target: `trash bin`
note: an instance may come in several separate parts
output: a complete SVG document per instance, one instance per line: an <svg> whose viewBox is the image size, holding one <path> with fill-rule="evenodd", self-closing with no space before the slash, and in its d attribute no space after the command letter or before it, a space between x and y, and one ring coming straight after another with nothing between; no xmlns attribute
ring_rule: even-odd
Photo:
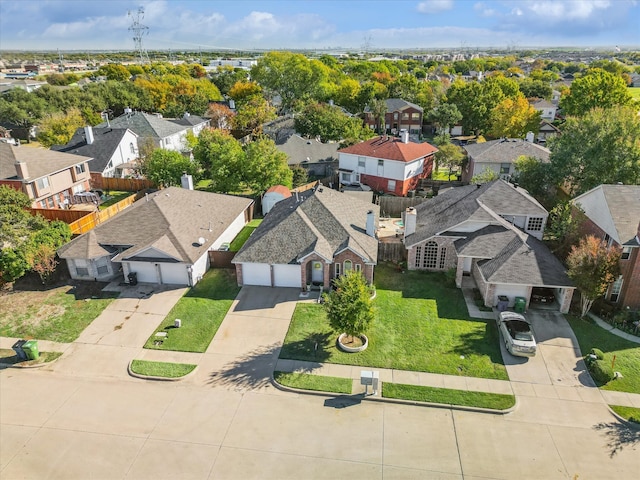
<svg viewBox="0 0 640 480"><path fill-rule="evenodd" d="M503 295L499 295L498 298L497 308L499 312L502 312L507 310L509 305L509 299L508 297Z"/></svg>
<svg viewBox="0 0 640 480"><path fill-rule="evenodd" d="M514 303L514 311L518 313L525 313L526 309L526 299L523 297L516 297Z"/></svg>
<svg viewBox="0 0 640 480"><path fill-rule="evenodd" d="M128 275L129 284L132 285L137 285L137 272L130 272Z"/></svg>
<svg viewBox="0 0 640 480"><path fill-rule="evenodd" d="M26 355L28 360L34 360L39 358L38 344L36 340L30 340L23 343L22 348Z"/></svg>
<svg viewBox="0 0 640 480"><path fill-rule="evenodd" d="M25 360L27 359L27 355L25 351L23 350L23 346L26 342L26 340L18 340L12 347L16 354L19 360Z"/></svg>

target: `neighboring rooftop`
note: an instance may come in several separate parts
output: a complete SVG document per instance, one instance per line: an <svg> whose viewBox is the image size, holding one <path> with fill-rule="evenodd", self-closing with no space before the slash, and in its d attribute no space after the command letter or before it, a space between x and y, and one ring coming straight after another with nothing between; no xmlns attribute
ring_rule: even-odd
<svg viewBox="0 0 640 480"><path fill-rule="evenodd" d="M470 144L463 147L475 162L488 163L513 163L521 156L526 156L535 157L544 162L549 162L550 151L545 147L520 139L500 139L480 143Z"/></svg>
<svg viewBox="0 0 640 480"><path fill-rule="evenodd" d="M15 146L4 142L0 142L0 179L27 180L34 180L69 168L75 165L90 161L90 157L81 156L40 148L36 148L21 146ZM19 177L16 168L16 162L22 162L26 164L29 177L23 179Z"/></svg>
<svg viewBox="0 0 640 480"><path fill-rule="evenodd" d="M185 131L188 127L173 122L156 115L137 111L126 113L109 121L109 125L103 123L97 126L100 128L108 127L117 128L128 128L141 137L165 138L174 134Z"/></svg>
<svg viewBox="0 0 640 480"><path fill-rule="evenodd" d="M296 165L305 162L313 163L320 162L330 162L338 160L338 155L339 143L323 143L315 139L306 139L296 134L289 137L284 143L277 145L277 149L288 155L288 165Z"/></svg>
<svg viewBox="0 0 640 480"><path fill-rule="evenodd" d="M340 153L374 157L391 160L406 162L410 162L433 154L438 151L436 147L428 143L417 143L413 142L403 143L401 138L390 136L378 136L366 141L345 148L338 151Z"/></svg>

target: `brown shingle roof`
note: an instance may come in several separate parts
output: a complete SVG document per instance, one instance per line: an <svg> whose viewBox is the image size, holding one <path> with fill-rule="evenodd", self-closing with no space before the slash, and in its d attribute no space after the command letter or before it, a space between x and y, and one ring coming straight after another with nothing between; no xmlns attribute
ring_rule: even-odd
<svg viewBox="0 0 640 480"><path fill-rule="evenodd" d="M342 153L373 157L404 162L410 162L432 154L438 151L437 148L427 143L415 143L413 142L403 143L401 139L388 136L380 136L340 150L337 153Z"/></svg>
<svg viewBox="0 0 640 480"><path fill-rule="evenodd" d="M49 150L41 148L23 147L14 146L0 141L0 179L18 178L15 165L15 161L24 162L27 166L29 177L23 180L34 180L69 168L76 165L88 162L92 158Z"/></svg>

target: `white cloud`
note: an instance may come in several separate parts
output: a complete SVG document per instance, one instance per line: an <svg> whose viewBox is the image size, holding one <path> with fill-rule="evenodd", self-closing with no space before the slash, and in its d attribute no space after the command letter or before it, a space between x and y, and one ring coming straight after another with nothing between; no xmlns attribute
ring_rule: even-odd
<svg viewBox="0 0 640 480"><path fill-rule="evenodd" d="M453 0L426 0L419 3L417 7L417 10L422 13L438 13L449 10L453 9Z"/></svg>

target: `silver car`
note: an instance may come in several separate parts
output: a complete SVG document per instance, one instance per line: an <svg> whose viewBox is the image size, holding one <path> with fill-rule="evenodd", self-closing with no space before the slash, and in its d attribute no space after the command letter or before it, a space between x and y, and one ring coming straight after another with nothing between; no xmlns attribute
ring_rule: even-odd
<svg viewBox="0 0 640 480"><path fill-rule="evenodd" d="M498 328L504 340L505 346L510 353L515 356L531 357L536 355L537 346L531 326L531 323L521 314L510 311L502 311L497 320Z"/></svg>

